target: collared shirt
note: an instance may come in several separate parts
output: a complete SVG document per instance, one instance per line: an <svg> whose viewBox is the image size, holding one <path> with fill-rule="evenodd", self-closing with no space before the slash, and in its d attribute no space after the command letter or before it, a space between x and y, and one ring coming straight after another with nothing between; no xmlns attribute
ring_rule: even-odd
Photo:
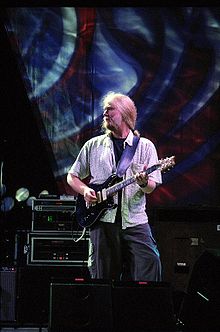
<svg viewBox="0 0 220 332"><path fill-rule="evenodd" d="M86 142L80 151L74 163L68 172L78 177L82 180L90 176L90 184L103 184L112 174L116 173L116 166L113 143L110 134L105 134L92 138ZM123 229L148 222L148 217L146 213L146 195L135 181L122 189L122 202L121 206L122 224ZM148 168L158 163L157 151L153 142L146 138L140 137L133 159L130 165L123 176L123 180L134 177L134 173L143 171L145 164ZM114 223L117 209L115 208L107 211L101 220L105 222ZM154 181L158 184L162 183L162 178L160 170L156 170L148 175L150 179ZM126 139L124 144L133 145L133 133L130 131ZM115 202L117 205L117 193L114 197Z"/></svg>

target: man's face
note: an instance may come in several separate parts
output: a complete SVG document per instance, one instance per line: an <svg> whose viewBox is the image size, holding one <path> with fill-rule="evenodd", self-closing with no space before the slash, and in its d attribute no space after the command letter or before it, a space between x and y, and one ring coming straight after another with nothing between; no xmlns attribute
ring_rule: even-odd
<svg viewBox="0 0 220 332"><path fill-rule="evenodd" d="M104 108L103 116L104 120L105 127L111 131L114 132L121 128L121 125L123 121L122 116L120 110L112 103L108 103Z"/></svg>

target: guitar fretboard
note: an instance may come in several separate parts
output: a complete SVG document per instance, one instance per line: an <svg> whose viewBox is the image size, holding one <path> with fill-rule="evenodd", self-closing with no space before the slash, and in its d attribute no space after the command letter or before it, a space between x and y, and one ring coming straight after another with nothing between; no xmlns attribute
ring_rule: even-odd
<svg viewBox="0 0 220 332"><path fill-rule="evenodd" d="M118 183L106 189L106 195L109 196L110 196L127 186L132 183L136 181L135 176L133 176L129 178ZM147 173L145 174L149 174L151 173L157 169L162 165L158 164L156 165L154 165L143 172Z"/></svg>

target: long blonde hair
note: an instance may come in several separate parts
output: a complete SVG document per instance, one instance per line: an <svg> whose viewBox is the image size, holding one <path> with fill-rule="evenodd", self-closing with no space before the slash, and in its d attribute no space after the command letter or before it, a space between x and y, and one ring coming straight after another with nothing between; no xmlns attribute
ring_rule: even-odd
<svg viewBox="0 0 220 332"><path fill-rule="evenodd" d="M109 104L117 107L121 113L123 119L127 125L133 132L135 135L139 136L139 131L135 130L135 126L137 117L137 109L132 99L128 96L121 93L117 93L110 91L102 98L102 105L104 109ZM102 127L104 130L108 132L107 127L106 129L105 124L103 121Z"/></svg>

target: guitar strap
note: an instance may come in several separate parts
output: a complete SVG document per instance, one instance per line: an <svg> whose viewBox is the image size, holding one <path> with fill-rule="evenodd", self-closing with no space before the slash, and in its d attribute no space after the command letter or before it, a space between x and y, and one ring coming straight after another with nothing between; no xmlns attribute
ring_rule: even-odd
<svg viewBox="0 0 220 332"><path fill-rule="evenodd" d="M133 143L132 146L131 146L127 144L123 152L117 167L116 174L118 177L122 177L124 173L125 173L131 162L135 152L137 146L139 141L139 137L135 135L134 135L133 139Z"/></svg>

